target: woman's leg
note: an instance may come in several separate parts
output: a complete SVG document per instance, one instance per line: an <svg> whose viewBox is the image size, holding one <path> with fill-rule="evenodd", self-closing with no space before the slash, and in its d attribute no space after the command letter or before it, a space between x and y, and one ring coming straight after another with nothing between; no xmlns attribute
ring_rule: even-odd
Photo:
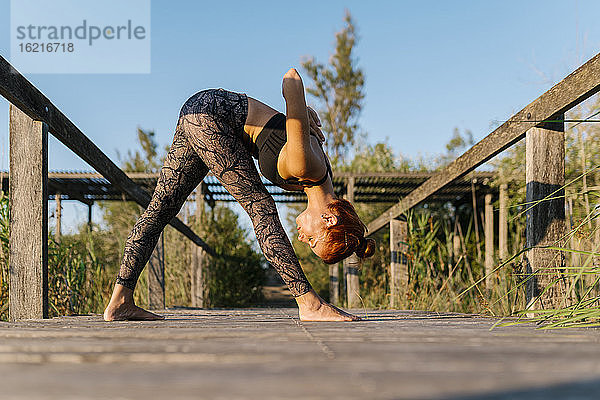
<svg viewBox="0 0 600 400"><path fill-rule="evenodd" d="M311 287L301 268L288 238L281 224L274 201L263 184L250 154L243 142L241 137L246 114L247 101L244 95L219 90L208 93L200 99L189 102L182 110L181 121L186 138L195 151L228 191L246 211L252 220L257 239L265 257L278 272L294 296L299 296L308 292Z"/></svg>
<svg viewBox="0 0 600 400"><path fill-rule="evenodd" d="M151 200L147 208L142 214L134 226L126 242L124 253L113 295L104 315L106 320L127 319L157 319L161 317L143 310L133 304L133 292L139 277L158 241L160 234L171 219L177 215L187 197L198 185L209 170L186 140L180 123L177 127L173 142L167 155Z"/></svg>
<svg viewBox="0 0 600 400"><path fill-rule="evenodd" d="M321 299L312 288L303 272L285 231L281 224L274 201L262 183L251 156L241 138L246 113L247 101L244 95L223 91L214 91L189 102L183 107L180 120L189 143L222 184L247 212L252 221L257 239L265 257L277 271L289 288L298 303L300 318L304 320L325 321L351 321L359 318L340 310Z"/></svg>

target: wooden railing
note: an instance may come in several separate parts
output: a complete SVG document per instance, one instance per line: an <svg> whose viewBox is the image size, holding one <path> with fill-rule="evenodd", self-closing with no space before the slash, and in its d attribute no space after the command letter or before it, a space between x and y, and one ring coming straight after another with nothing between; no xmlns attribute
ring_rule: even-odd
<svg viewBox="0 0 600 400"><path fill-rule="evenodd" d="M597 55L531 103L450 164L368 224L369 235L390 224L391 256L391 305L406 285L408 277L408 268L406 258L406 222L397 218L455 180L466 175L504 150L526 137L526 180L527 202L535 202L548 197L552 199L541 202L527 211L527 247L534 248L527 254L528 270L534 274L542 267L563 259L554 252L540 247L556 242L565 232L564 186L564 113L596 93L600 90L600 55ZM0 94L11 103L10 118L10 312L10 319L36 318L47 317L47 136L49 132L144 208L149 204L150 196L133 182L51 102L4 59L0 56ZM349 307L359 305L357 295L358 290L357 259L346 260ZM180 220L175 217L170 224L196 244L199 256L204 252L214 254L211 248ZM506 229L502 220L506 192L500 187L500 258L506 257ZM487 226L491 227L491 194L485 198ZM486 245L486 273L491 268L493 249ZM526 291L530 300L536 295L537 285L534 278ZM350 178L347 193L351 202L354 192ZM485 233L488 242L493 233L489 228Z"/></svg>
<svg viewBox="0 0 600 400"><path fill-rule="evenodd" d="M456 179L464 176L509 147L526 137L526 199L528 203L547 199L527 209L526 247L532 249L527 253L528 270L531 278L527 287L527 299L532 300L538 293L540 276L535 276L541 268L562 262L562 254L541 247L557 242L565 234L564 179L564 113L600 91L600 54L598 54L528 105L450 164L368 224L369 235L390 224L391 239L391 304L407 283L408 267L405 257L401 256L406 250L406 223L396 219L413 207L425 201L433 194ZM506 250L502 243L506 241L506 192L500 194L500 259L507 257ZM485 246L489 253L486 257L486 273L490 273L493 250L491 243ZM486 226L492 227L491 198L486 200L486 219L490 218Z"/></svg>
<svg viewBox="0 0 600 400"><path fill-rule="evenodd" d="M9 196L10 218L9 259L10 278L9 313L11 320L48 317L48 275L47 263L48 217L47 213L48 149L48 133L50 133L145 209L150 201L150 194L139 187L118 167L72 122L43 94L0 55L0 94L10 102L10 165ZM197 245L196 258L201 257L205 252L214 256L214 251L184 223L176 217L169 222L172 226ZM149 276L156 278L155 290L163 292L150 293L150 299L164 303L164 271L152 267ZM196 264L200 265L202 260L196 260ZM158 253L163 252L158 245Z"/></svg>

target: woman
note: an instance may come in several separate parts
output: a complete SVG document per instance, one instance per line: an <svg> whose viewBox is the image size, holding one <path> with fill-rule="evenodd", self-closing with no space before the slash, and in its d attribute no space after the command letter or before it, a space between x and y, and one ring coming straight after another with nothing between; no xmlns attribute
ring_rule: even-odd
<svg viewBox="0 0 600 400"><path fill-rule="evenodd" d="M136 223L125 245L124 255L111 300L104 313L104 320L151 320L164 318L134 305L133 294L138 277L149 258L164 227L178 212L186 199L210 170L245 210L252 220L257 239L265 257L281 276L298 303L300 320L329 321L350 321L360 319L325 302L312 288L305 276L279 219L274 201L262 183L251 156L258 158L261 171L265 177L285 189L304 190L308 198L308 208L297 217L299 238L326 262L334 263L356 252L359 257L371 256L374 251L374 240L364 238L365 226L358 218L350 203L335 198L331 178L331 169L321 145L323 138L316 113L306 106L302 81L296 70L292 69L285 74L282 87L286 105L286 116L245 94L229 92L222 89L201 91L186 101L182 108L173 143L168 153L149 206Z"/></svg>

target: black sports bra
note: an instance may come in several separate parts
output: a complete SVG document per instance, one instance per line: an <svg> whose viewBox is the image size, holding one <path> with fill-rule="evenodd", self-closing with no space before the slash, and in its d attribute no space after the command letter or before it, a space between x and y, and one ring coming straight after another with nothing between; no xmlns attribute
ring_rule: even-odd
<svg viewBox="0 0 600 400"><path fill-rule="evenodd" d="M326 160L327 171L324 177L317 181L301 180L294 178L285 179L281 177L277 169L277 163L280 151L287 141L287 136L285 128L286 116L281 113L277 113L266 123L257 137L256 142L257 151L254 155L258 160L260 170L263 176L276 185L282 187L282 185L293 185L307 187L317 186L323 184L326 180L328 176L332 176L331 166L327 157L323 151L325 162Z"/></svg>

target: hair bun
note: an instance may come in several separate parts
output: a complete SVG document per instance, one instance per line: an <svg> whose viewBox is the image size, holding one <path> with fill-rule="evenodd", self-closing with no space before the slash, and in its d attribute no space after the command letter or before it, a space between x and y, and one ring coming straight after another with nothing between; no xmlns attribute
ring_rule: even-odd
<svg viewBox="0 0 600 400"><path fill-rule="evenodd" d="M374 239L361 237L359 240L359 244L356 250L356 253L359 258L366 258L370 257L374 254L375 250L375 245L376 243Z"/></svg>

